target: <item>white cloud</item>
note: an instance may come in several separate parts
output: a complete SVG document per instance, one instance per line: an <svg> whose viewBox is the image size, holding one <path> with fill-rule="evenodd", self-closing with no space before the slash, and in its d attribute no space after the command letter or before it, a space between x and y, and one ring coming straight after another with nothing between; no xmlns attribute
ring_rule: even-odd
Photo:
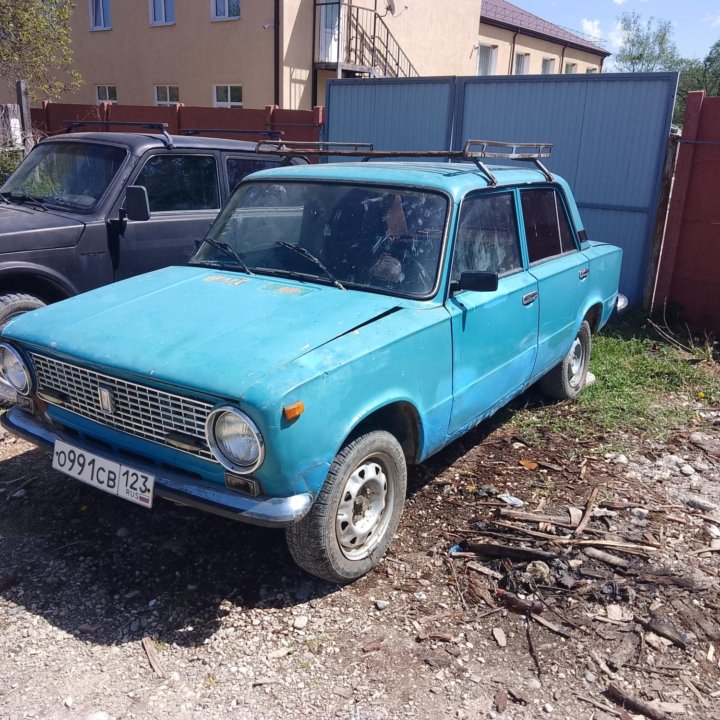
<svg viewBox="0 0 720 720"><path fill-rule="evenodd" d="M618 49L622 45L624 38L624 33L620 22L616 22L611 30L608 34L608 38L611 48Z"/></svg>
<svg viewBox="0 0 720 720"><path fill-rule="evenodd" d="M590 36L597 38L602 38L603 34L600 25L600 21L596 19L595 20L591 20L583 18L581 21L581 28L583 33Z"/></svg>
<svg viewBox="0 0 720 720"><path fill-rule="evenodd" d="M614 4L618 5L622 5L626 3L628 1L626 0L613 0Z"/></svg>
<svg viewBox="0 0 720 720"><path fill-rule="evenodd" d="M720 12L715 14L710 14L705 17L703 21L705 23L710 23L711 27L716 27L720 26Z"/></svg>

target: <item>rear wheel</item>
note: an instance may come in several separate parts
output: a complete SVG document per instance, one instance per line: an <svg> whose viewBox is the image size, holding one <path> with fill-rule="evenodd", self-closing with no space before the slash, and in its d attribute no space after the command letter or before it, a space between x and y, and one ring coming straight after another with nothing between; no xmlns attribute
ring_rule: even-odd
<svg viewBox="0 0 720 720"><path fill-rule="evenodd" d="M10 294L0 295L0 333L11 320L24 313L42 307L46 304L38 298L32 295L23 293L14 293ZM16 402L17 398L15 391L4 383L0 381L0 408L12 406Z"/></svg>
<svg viewBox="0 0 720 720"><path fill-rule="evenodd" d="M585 385L587 377L591 348L591 330L588 321L583 321L577 335L572 344L570 349L562 361L548 372L540 381L540 387L543 393L549 398L559 400L573 399L577 397Z"/></svg>
<svg viewBox="0 0 720 720"><path fill-rule="evenodd" d="M333 461L322 489L310 512L300 521L286 530L287 542L293 558L307 572L332 582L347 583L369 572L379 561L387 549L398 526L405 498L407 482L406 462L401 446L393 435L384 431L372 431L346 444Z"/></svg>

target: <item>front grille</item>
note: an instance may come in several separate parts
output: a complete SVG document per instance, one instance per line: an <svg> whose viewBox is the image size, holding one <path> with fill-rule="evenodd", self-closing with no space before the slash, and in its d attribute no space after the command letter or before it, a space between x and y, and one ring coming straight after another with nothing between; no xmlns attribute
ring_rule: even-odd
<svg viewBox="0 0 720 720"><path fill-rule="evenodd" d="M48 401L84 417L120 431L173 448L178 449L177 443L171 442L181 436L193 449L182 448L184 452L216 462L205 440L205 421L213 406L207 403L160 391L96 372L57 360L33 353L32 358L37 380L38 390ZM105 410L101 405L101 390L109 390L109 396L105 394ZM111 411L107 412L109 397Z"/></svg>

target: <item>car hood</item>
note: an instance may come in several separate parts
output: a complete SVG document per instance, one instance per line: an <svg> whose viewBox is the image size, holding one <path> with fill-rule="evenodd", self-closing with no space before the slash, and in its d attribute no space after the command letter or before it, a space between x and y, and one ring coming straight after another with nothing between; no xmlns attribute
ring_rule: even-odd
<svg viewBox="0 0 720 720"><path fill-rule="evenodd" d="M47 210L43 211L26 205L0 203L0 254L33 250L41 250L74 246L78 241L85 226L84 222Z"/></svg>
<svg viewBox="0 0 720 720"><path fill-rule="evenodd" d="M116 283L18 317L4 328L3 337L111 375L118 374L195 390L200 394L239 399L248 387L272 371L333 340L394 311L403 301L387 296L289 280L188 267L172 267Z"/></svg>

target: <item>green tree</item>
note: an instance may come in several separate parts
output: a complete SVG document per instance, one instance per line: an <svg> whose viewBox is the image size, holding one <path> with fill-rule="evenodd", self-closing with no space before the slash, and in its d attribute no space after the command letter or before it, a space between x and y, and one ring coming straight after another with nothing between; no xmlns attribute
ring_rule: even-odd
<svg viewBox="0 0 720 720"><path fill-rule="evenodd" d="M720 40L717 40L712 46L703 60L689 59L682 62L673 122L682 126L688 93L692 91L705 90L708 95L715 96L720 95Z"/></svg>
<svg viewBox="0 0 720 720"><path fill-rule="evenodd" d="M0 79L12 86L20 79L27 79L32 97L37 100L56 97L68 90L78 87L82 82L80 75L71 68L72 58L70 21L75 5L75 0L0 0Z"/></svg>
<svg viewBox="0 0 720 720"><path fill-rule="evenodd" d="M672 25L670 21L651 18L644 22L638 12L624 12L620 17L619 22L622 39L620 48L613 58L615 69L620 72L645 72L679 70L682 62L674 42Z"/></svg>

